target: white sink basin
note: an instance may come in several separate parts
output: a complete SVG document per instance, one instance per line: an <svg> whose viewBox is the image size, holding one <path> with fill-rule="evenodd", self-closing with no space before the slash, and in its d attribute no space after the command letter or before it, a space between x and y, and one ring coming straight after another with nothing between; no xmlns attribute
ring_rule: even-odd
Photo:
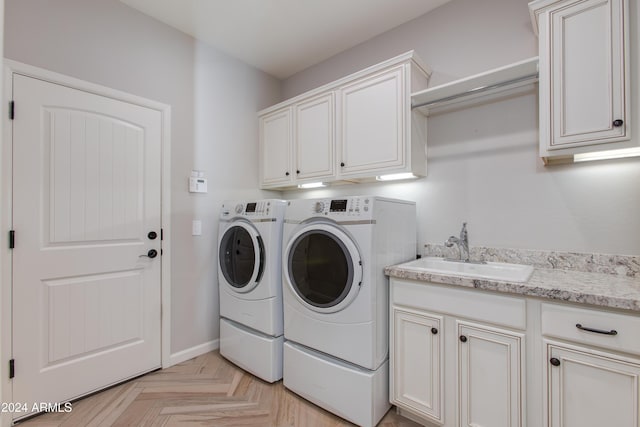
<svg viewBox="0 0 640 427"><path fill-rule="evenodd" d="M459 276L482 279L522 283L528 281L533 271L533 266L516 264L489 262L485 264L467 263L435 257L426 257L402 264L398 267L405 269L428 273Z"/></svg>

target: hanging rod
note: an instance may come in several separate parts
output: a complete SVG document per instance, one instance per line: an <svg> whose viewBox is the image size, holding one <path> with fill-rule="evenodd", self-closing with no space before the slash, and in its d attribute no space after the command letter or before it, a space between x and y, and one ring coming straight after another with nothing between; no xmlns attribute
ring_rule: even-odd
<svg viewBox="0 0 640 427"><path fill-rule="evenodd" d="M416 104L411 106L412 109L424 107L446 102L476 94L516 84L530 81L534 81L538 79L538 72L494 84L477 87L457 94L437 99Z"/></svg>

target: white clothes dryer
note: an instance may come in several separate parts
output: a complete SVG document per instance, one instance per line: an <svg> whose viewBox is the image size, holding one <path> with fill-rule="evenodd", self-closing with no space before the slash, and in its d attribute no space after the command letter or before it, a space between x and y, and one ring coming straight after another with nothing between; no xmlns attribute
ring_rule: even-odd
<svg viewBox="0 0 640 427"><path fill-rule="evenodd" d="M249 202L243 201L225 201L220 214L218 245L218 268L220 311L220 353L235 364L268 382L273 382L282 379L283 314L281 276L282 235L285 201L272 199Z"/></svg>
<svg viewBox="0 0 640 427"><path fill-rule="evenodd" d="M414 259L416 252L416 203L370 196L351 196L342 198L297 200L288 202L283 235L283 286L285 347L284 352L284 386L322 407L360 425L375 425L389 408L388 393L388 280L383 271L385 266Z"/></svg>

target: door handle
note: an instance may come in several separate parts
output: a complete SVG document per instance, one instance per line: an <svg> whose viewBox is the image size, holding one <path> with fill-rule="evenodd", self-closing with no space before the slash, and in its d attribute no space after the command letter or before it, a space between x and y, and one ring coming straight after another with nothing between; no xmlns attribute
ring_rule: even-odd
<svg viewBox="0 0 640 427"><path fill-rule="evenodd" d="M147 253L147 254L140 255L139 257L142 257L155 258L158 254L157 250L153 249L150 249Z"/></svg>

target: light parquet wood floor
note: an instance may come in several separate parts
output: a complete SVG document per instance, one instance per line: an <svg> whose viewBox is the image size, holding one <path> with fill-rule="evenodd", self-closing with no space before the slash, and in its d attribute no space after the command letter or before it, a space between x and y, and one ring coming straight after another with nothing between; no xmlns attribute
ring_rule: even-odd
<svg viewBox="0 0 640 427"><path fill-rule="evenodd" d="M231 426L254 427L334 427L354 425L314 405L284 388L282 381L272 384L262 381L238 368L220 356L218 350L200 356L167 369L154 372L74 402L72 411L68 413L48 413L27 420L19 424L20 427L46 427L155 426ZM379 423L379 427L414 427L419 425L396 414L392 408Z"/></svg>

